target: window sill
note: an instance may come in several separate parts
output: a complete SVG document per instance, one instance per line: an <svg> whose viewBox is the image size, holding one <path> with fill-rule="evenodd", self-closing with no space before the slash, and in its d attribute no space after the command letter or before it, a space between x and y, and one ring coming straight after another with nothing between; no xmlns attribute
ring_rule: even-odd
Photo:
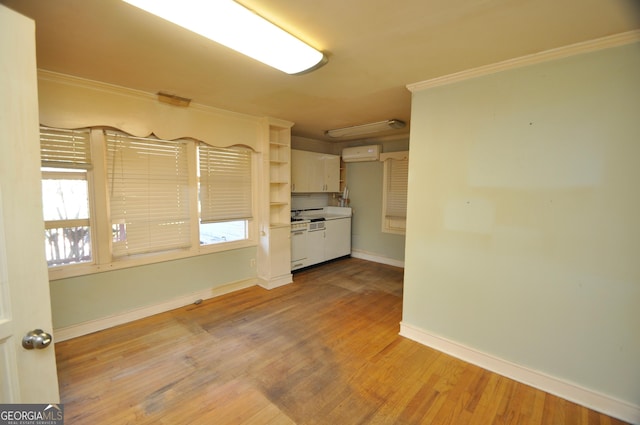
<svg viewBox="0 0 640 425"><path fill-rule="evenodd" d="M139 255L113 260L112 262L103 264L78 264L65 266L61 266L49 269L49 281L53 281L68 278L105 272L169 261L210 254L244 248L257 246L257 242L253 240L243 240L231 242L199 246L185 250L179 250L167 252Z"/></svg>
<svg viewBox="0 0 640 425"><path fill-rule="evenodd" d="M381 232L386 233L405 235L406 233L406 219L393 219L383 218L382 227Z"/></svg>

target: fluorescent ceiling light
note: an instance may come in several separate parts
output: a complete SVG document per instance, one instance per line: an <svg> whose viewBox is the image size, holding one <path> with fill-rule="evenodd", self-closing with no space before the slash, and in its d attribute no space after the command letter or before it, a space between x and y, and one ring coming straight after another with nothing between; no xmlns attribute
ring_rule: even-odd
<svg viewBox="0 0 640 425"><path fill-rule="evenodd" d="M405 127L405 122L397 119L392 119L383 121L360 125L336 129L328 130L324 134L330 137L335 138L364 135L374 133L395 129L400 129Z"/></svg>
<svg viewBox="0 0 640 425"><path fill-rule="evenodd" d="M122 0L130 4L228 47L250 57L289 74L299 74L318 68L327 62L327 56L232 0Z"/></svg>

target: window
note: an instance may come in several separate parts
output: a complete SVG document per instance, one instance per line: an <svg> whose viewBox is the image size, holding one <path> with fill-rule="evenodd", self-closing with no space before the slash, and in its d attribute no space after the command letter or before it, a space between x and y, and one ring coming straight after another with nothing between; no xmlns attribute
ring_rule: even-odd
<svg viewBox="0 0 640 425"><path fill-rule="evenodd" d="M107 178L111 218L112 238L112 255L116 257L185 248L191 246L190 224L189 185L187 140L167 141L151 137L146 138L134 137L118 132L106 131L107 157Z"/></svg>
<svg viewBox="0 0 640 425"><path fill-rule="evenodd" d="M408 181L408 152L394 152L381 155L381 160L384 161L382 222L382 231L389 233L405 234L406 224L407 191Z"/></svg>
<svg viewBox="0 0 640 425"><path fill-rule="evenodd" d="M57 266L80 263L92 262L92 250L89 178L91 167L91 161L89 137L89 130L62 130L40 127L41 146L43 213L45 224L45 249L48 266Z"/></svg>
<svg viewBox="0 0 640 425"><path fill-rule="evenodd" d="M252 217L252 178L251 174L252 164L252 154L250 149L242 147L220 148L214 147L200 142L198 147L199 167L200 232L200 244L205 245L245 239L248 237L248 222Z"/></svg>
<svg viewBox="0 0 640 425"><path fill-rule="evenodd" d="M153 136L137 137L115 130L92 129L68 130L41 127L42 184L45 227L45 249L52 279L74 276L110 269L146 264L256 244L252 238L254 198L253 150L239 146L220 148L190 139L163 140Z"/></svg>

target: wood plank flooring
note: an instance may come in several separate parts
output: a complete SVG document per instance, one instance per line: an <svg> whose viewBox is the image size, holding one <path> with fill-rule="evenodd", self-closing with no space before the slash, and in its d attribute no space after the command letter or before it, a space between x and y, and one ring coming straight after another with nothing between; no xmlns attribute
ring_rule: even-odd
<svg viewBox="0 0 640 425"><path fill-rule="evenodd" d="M399 336L402 306L402 269L350 258L295 273L293 284L270 291L254 287L55 345L66 424L324 424L339 425L362 424L571 424L598 425L624 423L466 363Z"/></svg>

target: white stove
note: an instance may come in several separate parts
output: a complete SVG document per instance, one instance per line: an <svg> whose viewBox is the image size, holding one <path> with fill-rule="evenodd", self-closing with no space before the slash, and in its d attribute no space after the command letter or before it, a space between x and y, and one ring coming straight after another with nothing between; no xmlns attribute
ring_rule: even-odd
<svg viewBox="0 0 640 425"><path fill-rule="evenodd" d="M304 231L308 230L308 226L309 222L307 221L297 221L291 223L291 232Z"/></svg>
<svg viewBox="0 0 640 425"><path fill-rule="evenodd" d="M350 220L352 213L351 208L343 207L325 207L318 209L300 210L292 211L291 220L291 265L292 271L323 261L325 237L324 231L331 220L346 219Z"/></svg>

